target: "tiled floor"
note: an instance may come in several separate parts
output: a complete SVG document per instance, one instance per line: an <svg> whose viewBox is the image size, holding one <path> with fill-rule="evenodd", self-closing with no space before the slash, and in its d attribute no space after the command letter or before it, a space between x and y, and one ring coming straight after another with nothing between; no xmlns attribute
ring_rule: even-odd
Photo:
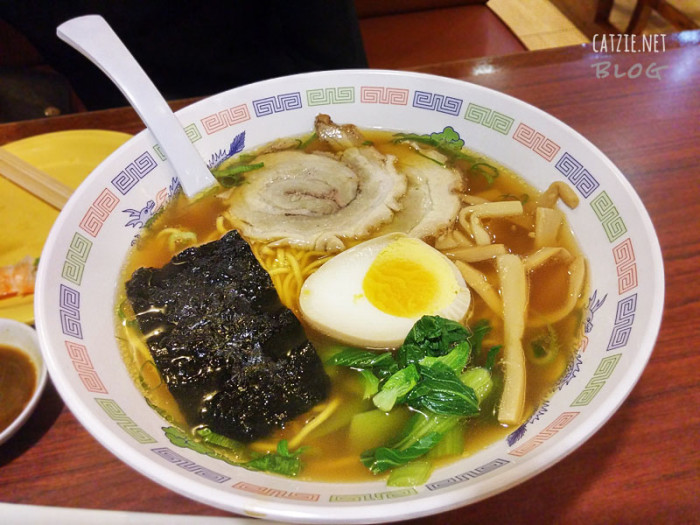
<svg viewBox="0 0 700 525"><path fill-rule="evenodd" d="M586 43L591 41L583 32L548 0L489 0L488 5L518 36L528 49L532 50ZM637 0L615 0L610 19L611 24L622 31L626 28ZM700 0L670 0L673 5L692 18L700 25ZM677 31L656 13L652 13L645 33L669 33Z"/></svg>

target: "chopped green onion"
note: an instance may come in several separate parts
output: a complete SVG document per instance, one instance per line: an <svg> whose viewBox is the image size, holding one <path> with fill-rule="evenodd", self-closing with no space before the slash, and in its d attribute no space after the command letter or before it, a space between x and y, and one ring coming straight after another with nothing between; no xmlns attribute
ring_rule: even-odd
<svg viewBox="0 0 700 525"><path fill-rule="evenodd" d="M237 164L221 169L215 169L212 173L222 186L227 187L232 187L241 185L245 179L243 174L247 172L262 168L265 164L261 162L254 164Z"/></svg>
<svg viewBox="0 0 700 525"><path fill-rule="evenodd" d="M487 163L481 162L476 162L471 166L470 171L471 172L481 175L485 178L488 184L491 185L499 175L497 168Z"/></svg>
<svg viewBox="0 0 700 525"><path fill-rule="evenodd" d="M528 360L534 364L542 366L553 362L557 355L560 347L558 335L552 326L548 325L545 333L532 340L526 349L526 356Z"/></svg>
<svg viewBox="0 0 700 525"><path fill-rule="evenodd" d="M298 144L297 149L301 149L301 150L305 149L318 138L316 132L313 132L307 139L303 141L299 141L299 146Z"/></svg>

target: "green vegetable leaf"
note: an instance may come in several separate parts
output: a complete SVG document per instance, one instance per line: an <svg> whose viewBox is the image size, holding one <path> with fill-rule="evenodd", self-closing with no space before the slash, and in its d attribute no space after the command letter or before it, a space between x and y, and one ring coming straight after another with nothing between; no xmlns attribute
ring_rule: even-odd
<svg viewBox="0 0 700 525"><path fill-rule="evenodd" d="M437 357L447 354L455 344L467 340L470 334L467 328L457 322L437 316L423 316L414 325L408 334L403 344L397 351L397 360L400 367L406 366L413 363L419 363L421 359L427 356Z"/></svg>
<svg viewBox="0 0 700 525"><path fill-rule="evenodd" d="M389 412L400 399L411 391L416 385L420 378L418 371L415 365L412 364L399 370L393 374L385 381L380 390L373 398L374 405L382 411Z"/></svg>
<svg viewBox="0 0 700 525"><path fill-rule="evenodd" d="M303 467L300 456L307 447L301 447L293 452L289 451L287 441L282 439L278 444L276 453L269 453L255 457L248 461L238 462L216 451L213 445L233 450L241 446L236 441L213 432L208 429L198 429L197 434L202 441L195 440L178 428L171 426L163 428L166 436L173 445L191 450L223 461L229 464L242 467L251 470L262 471L294 477L300 473Z"/></svg>
<svg viewBox="0 0 700 525"><path fill-rule="evenodd" d="M398 404L405 403L416 412L401 433L388 444L365 451L360 459L372 472L377 473L405 465L424 455L438 444L447 433L454 431L446 451L458 450L463 444L461 430L455 428L468 418L480 414L480 404L494 388L491 373L499 347L491 348L486 357L486 365L478 368L467 368L471 355L481 350L484 339L492 328L487 321L478 322L469 329L457 322L437 316L424 316L414 324L394 358L390 353L381 354L347 347L332 357L327 363L360 369L366 381L365 393L373 391L378 380L379 390L372 398L374 405L383 412L389 412ZM390 375L377 378L376 372L382 370L394 370ZM397 472L397 483L403 483L404 476ZM424 475L430 470L421 467ZM407 474L413 472L407 465Z"/></svg>
<svg viewBox="0 0 700 525"><path fill-rule="evenodd" d="M427 459L435 459L445 457L462 455L464 451L465 446L464 425L458 424L444 433L443 437L438 444L429 451L427 455Z"/></svg>
<svg viewBox="0 0 700 525"><path fill-rule="evenodd" d="M366 451L361 454L361 462L374 473L379 473L409 462L424 455L432 449L440 442L444 435L465 419L458 416L450 416L416 413L408 422L398 437L396 441L385 446L377 447Z"/></svg>
<svg viewBox="0 0 700 525"><path fill-rule="evenodd" d="M326 363L332 365L349 367L359 369L377 369L391 371L391 373L395 372L397 368L396 363L391 352L375 352L348 347L333 355Z"/></svg>
<svg viewBox="0 0 700 525"><path fill-rule="evenodd" d="M486 362L484 366L487 370L492 371L494 366L495 366L496 358L498 354L502 348L502 345L497 345L490 348L487 354Z"/></svg>
<svg viewBox="0 0 700 525"><path fill-rule="evenodd" d="M283 457L288 458L292 458L300 456L308 447L300 447L294 452L289 451L288 444L287 440L282 439L278 443L277 450L277 454Z"/></svg>
<svg viewBox="0 0 700 525"><path fill-rule="evenodd" d="M415 486L425 483L428 479L433 468L432 462L425 459L417 459L393 469L387 480L387 485L398 487Z"/></svg>
<svg viewBox="0 0 700 525"><path fill-rule="evenodd" d="M436 363L441 363L445 365L456 373L461 372L464 368L469 360L471 353L471 344L467 341L463 341L458 343L446 354L442 356L426 356L419 361L422 370L425 367L429 367Z"/></svg>
<svg viewBox="0 0 700 525"><path fill-rule="evenodd" d="M484 319L478 321L469 328L470 334L469 339L472 344L473 350L475 354L479 354L481 351L483 340L490 332L492 328L490 322L485 319Z"/></svg>
<svg viewBox="0 0 700 525"><path fill-rule="evenodd" d="M464 421L464 417L455 416L437 415L426 411L425 413L416 413L413 415L395 441L390 445L394 448L403 449L430 433L435 432L443 434L451 429L462 421Z"/></svg>
<svg viewBox="0 0 700 525"><path fill-rule="evenodd" d="M363 399L369 399L376 394L379 390L379 379L373 372L369 370L364 369L360 371L364 387Z"/></svg>
<svg viewBox="0 0 700 525"><path fill-rule="evenodd" d="M482 402L486 399L493 389L494 384L490 369L483 367L475 367L467 370L460 375L460 380L475 393L477 399L480 406Z"/></svg>
<svg viewBox="0 0 700 525"><path fill-rule="evenodd" d="M362 463L373 473L377 474L406 463L424 455L438 443L442 437L442 434L438 432L432 432L411 443L407 448L399 449L387 447L380 447L363 452L360 458Z"/></svg>
<svg viewBox="0 0 700 525"><path fill-rule="evenodd" d="M249 470L261 471L279 474L291 477L295 477L300 473L303 465L299 456L307 447L302 447L291 453L288 448L288 444L286 440L282 440L278 443L276 453L268 453L255 458L249 461L239 464L243 467Z"/></svg>
<svg viewBox="0 0 700 525"><path fill-rule="evenodd" d="M397 359L399 363L399 366L404 367L410 364L416 364L428 356L429 354L426 347L418 343L404 342L397 352Z"/></svg>
<svg viewBox="0 0 700 525"><path fill-rule="evenodd" d="M406 399L406 404L419 411L427 410L438 415L472 416L479 414L479 402L474 390L464 384L453 370L443 363L437 362L429 367L421 367L421 381L411 391Z"/></svg>

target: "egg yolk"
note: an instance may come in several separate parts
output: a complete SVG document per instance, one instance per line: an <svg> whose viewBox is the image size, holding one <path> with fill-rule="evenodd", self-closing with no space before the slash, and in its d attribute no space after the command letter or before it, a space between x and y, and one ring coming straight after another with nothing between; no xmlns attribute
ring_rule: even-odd
<svg viewBox="0 0 700 525"><path fill-rule="evenodd" d="M404 238L392 243L381 251L370 266L363 280L363 292L368 301L374 306L385 313L396 316L410 318L437 312L454 298L458 291L458 286L447 263L439 253L418 239Z"/></svg>

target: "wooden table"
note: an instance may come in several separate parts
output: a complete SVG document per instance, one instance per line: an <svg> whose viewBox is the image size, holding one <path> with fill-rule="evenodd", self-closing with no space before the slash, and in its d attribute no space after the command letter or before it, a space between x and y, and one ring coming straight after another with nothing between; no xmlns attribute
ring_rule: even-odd
<svg viewBox="0 0 700 525"><path fill-rule="evenodd" d="M413 522L424 524L477 523L584 523L700 523L700 414L700 168L700 31L667 41L666 52L655 54L597 54L588 46L584 46L429 66L420 70L463 79L508 93L547 111L587 137L615 162L638 192L656 227L664 257L666 276L666 303L661 332L649 365L627 401L601 430L564 460L516 488L466 508ZM34 415L19 435L0 448L0 502L220 516L227 514L181 497L153 483L113 457L83 429L50 385ZM131 109L118 109L49 119L0 125L0 144L36 134L73 128L98 128L135 132L143 127ZM664 67L658 80L643 73L636 78L614 78L613 67L636 74L638 62L646 70L654 63ZM610 61L609 77L597 79L597 63Z"/></svg>

